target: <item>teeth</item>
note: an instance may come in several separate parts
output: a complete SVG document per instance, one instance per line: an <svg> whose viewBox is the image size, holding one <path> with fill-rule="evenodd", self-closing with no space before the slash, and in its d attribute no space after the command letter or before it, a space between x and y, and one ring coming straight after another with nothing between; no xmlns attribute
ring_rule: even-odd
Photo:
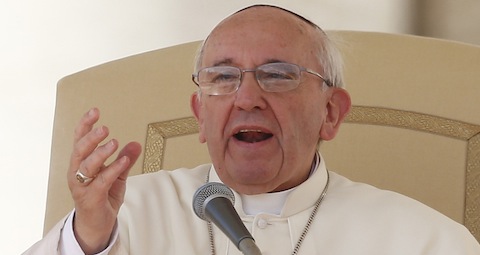
<svg viewBox="0 0 480 255"><path fill-rule="evenodd" d="M243 129L245 130L241 130L237 133L241 133L254 132L259 132L257 133L263 132L261 130L257 130Z"/></svg>

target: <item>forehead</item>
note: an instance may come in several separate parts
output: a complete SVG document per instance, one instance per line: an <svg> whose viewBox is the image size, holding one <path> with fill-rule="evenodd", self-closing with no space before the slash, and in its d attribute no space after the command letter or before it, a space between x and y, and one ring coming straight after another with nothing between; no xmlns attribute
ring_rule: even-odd
<svg viewBox="0 0 480 255"><path fill-rule="evenodd" d="M237 65L258 65L269 61L273 59L280 61L290 62L302 65L309 61L313 60L316 50L315 40L318 36L316 35L317 31L309 24L292 14L285 11L270 7L255 7L235 14L222 21L212 32L207 40L203 50L202 66L208 66L225 63L229 63Z"/></svg>

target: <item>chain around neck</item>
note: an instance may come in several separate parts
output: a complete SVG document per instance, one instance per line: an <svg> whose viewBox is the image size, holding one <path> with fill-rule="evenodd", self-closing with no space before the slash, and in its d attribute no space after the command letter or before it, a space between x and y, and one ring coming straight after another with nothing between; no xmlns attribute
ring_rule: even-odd
<svg viewBox="0 0 480 255"><path fill-rule="evenodd" d="M321 203L326 195L328 189L329 183L329 172L330 171L326 170L327 175L327 179L326 184L321 194L315 203L312 212L309 217L305 226L296 244L292 253L292 255L297 255L306 236L307 235L312 223L315 218ZM213 227L211 222L207 220L207 225L208 229L210 245L211 254L216 255L215 250L215 246L213 234ZM206 177L206 183L210 182L209 181L209 170Z"/></svg>

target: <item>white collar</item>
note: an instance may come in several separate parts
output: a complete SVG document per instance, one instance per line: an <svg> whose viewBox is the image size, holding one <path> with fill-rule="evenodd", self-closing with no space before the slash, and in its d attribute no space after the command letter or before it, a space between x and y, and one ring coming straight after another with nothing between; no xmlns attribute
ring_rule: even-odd
<svg viewBox="0 0 480 255"><path fill-rule="evenodd" d="M259 213L267 213L277 215L285 215L287 216L296 213L313 205L326 184L327 177L325 164L323 158L317 153L310 173L310 177L304 182L298 186L285 191L254 195L246 195L240 194L234 191L235 197L235 205L237 212L242 215L255 215ZM221 182L212 165L210 173L210 181L214 181Z"/></svg>

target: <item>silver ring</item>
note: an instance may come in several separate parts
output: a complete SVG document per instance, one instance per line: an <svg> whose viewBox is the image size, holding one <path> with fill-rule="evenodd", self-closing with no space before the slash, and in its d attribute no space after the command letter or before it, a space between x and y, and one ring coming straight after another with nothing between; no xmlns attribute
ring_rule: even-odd
<svg viewBox="0 0 480 255"><path fill-rule="evenodd" d="M76 172L76 175L75 175L78 182L84 184L91 182L94 178L95 177L89 177L80 172L80 170L79 168Z"/></svg>

